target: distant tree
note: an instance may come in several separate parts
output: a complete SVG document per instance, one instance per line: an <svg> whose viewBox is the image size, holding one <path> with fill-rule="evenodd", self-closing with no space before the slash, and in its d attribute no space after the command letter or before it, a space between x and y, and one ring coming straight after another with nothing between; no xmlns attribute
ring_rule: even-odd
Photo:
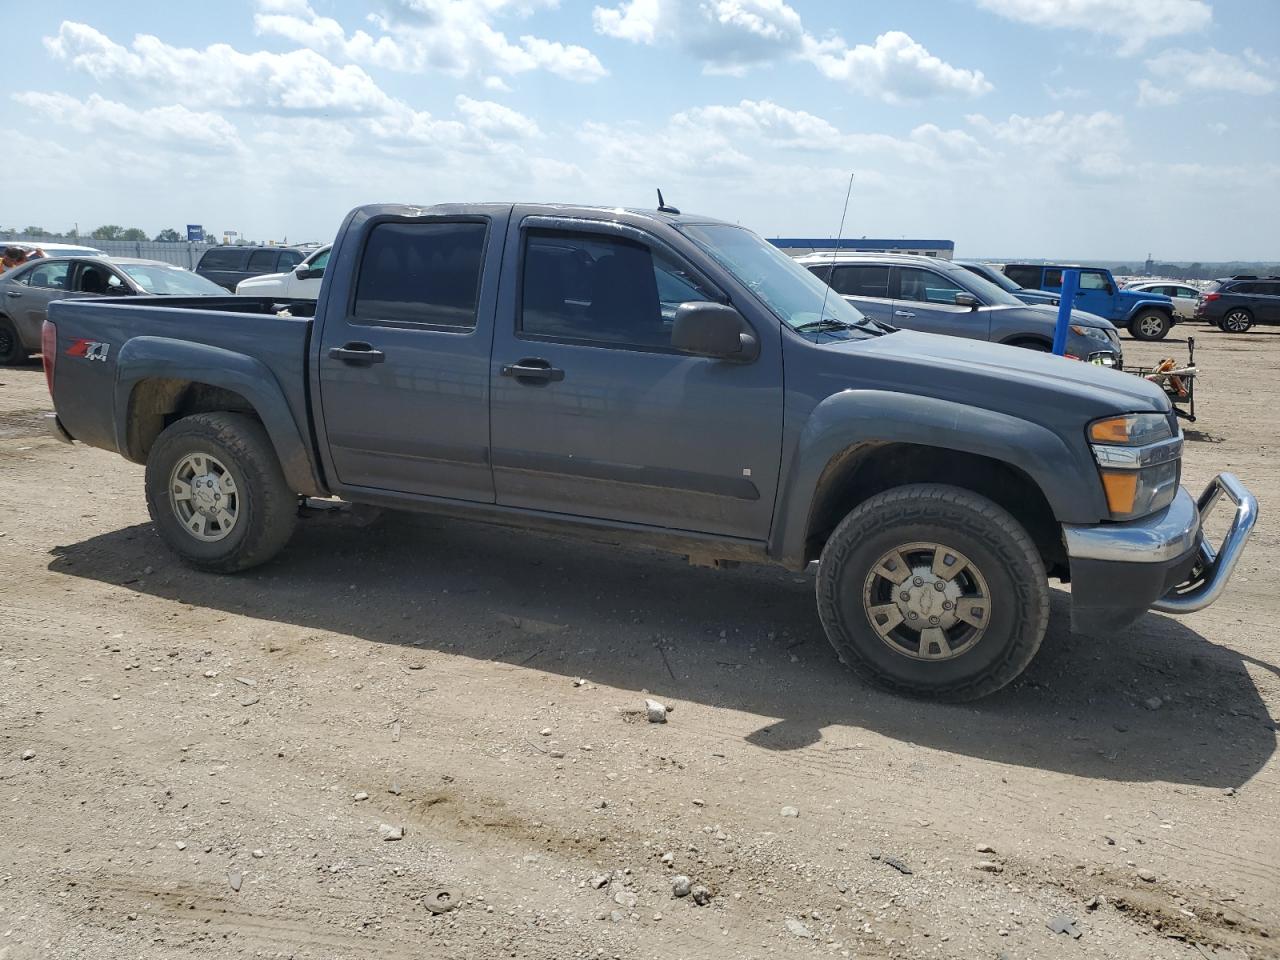
<svg viewBox="0 0 1280 960"><path fill-rule="evenodd" d="M120 239L127 241L145 241L149 238L144 231L137 227L129 228L121 234Z"/></svg>
<svg viewBox="0 0 1280 960"><path fill-rule="evenodd" d="M156 235L155 240L158 242L179 242L182 238L178 232L171 228L165 228Z"/></svg>
<svg viewBox="0 0 1280 960"><path fill-rule="evenodd" d="M121 239L124 231L119 225L102 225L91 232L91 239L108 241Z"/></svg>
<svg viewBox="0 0 1280 960"><path fill-rule="evenodd" d="M27 226L23 231L24 234L33 238L44 238L52 236L45 228L37 226Z"/></svg>

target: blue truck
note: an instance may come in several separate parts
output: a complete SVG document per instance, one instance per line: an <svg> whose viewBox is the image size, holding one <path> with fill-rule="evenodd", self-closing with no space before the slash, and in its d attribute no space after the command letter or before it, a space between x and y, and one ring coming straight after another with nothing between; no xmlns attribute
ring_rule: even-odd
<svg viewBox="0 0 1280 960"><path fill-rule="evenodd" d="M1003 273L1019 286L1060 294L1064 269L1079 269L1080 277L1074 308L1101 316L1111 321L1117 328L1128 329L1134 338L1146 341L1162 340L1178 321L1172 299L1166 295L1123 289L1107 268L1068 265L1011 263L1004 266Z"/></svg>
<svg viewBox="0 0 1280 960"><path fill-rule="evenodd" d="M244 297L66 300L52 303L41 346L56 411L49 422L56 436L115 451L146 468L143 491L159 537L188 565L229 574L265 562L287 546L303 497L325 497L655 546L706 564L749 561L802 571L815 564L819 620L843 661L864 677L911 695L966 701L991 693L1020 675L1040 646L1050 616L1049 576L1071 582L1072 622L1082 629L1117 630L1153 608L1175 614L1200 609L1219 597L1253 525L1257 502L1235 478L1221 473L1198 501L1180 485L1183 440L1167 396L1150 382L1112 370L998 344L896 329L866 317L801 265L745 227L672 211L509 203L362 207L349 214L335 242L317 302ZM1232 530L1216 550L1202 532L1202 516L1226 497L1236 504Z"/></svg>

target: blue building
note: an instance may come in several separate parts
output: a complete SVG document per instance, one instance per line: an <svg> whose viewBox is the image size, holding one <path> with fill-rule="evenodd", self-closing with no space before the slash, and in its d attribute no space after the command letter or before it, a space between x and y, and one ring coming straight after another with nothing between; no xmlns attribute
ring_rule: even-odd
<svg viewBox="0 0 1280 960"><path fill-rule="evenodd" d="M835 238L770 238L770 242L788 254L797 257L812 253L833 252L838 249L844 252L891 253L910 254L935 257L950 260L954 255L954 242L949 240L927 239L891 239L851 238L847 237L840 240L838 247Z"/></svg>

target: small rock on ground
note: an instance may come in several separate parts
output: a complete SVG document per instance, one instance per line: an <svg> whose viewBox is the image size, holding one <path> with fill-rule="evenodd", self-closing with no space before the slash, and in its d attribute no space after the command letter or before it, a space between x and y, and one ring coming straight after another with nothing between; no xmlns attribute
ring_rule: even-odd
<svg viewBox="0 0 1280 960"><path fill-rule="evenodd" d="M379 825L379 836L385 841L397 841L402 839L404 834L402 826L394 826L384 823Z"/></svg>
<svg viewBox="0 0 1280 960"><path fill-rule="evenodd" d="M690 878L684 875L678 875L672 878L672 892L674 897L681 898L689 895L691 891L691 883Z"/></svg>
<svg viewBox="0 0 1280 960"><path fill-rule="evenodd" d="M796 818L799 816L799 812L797 808L793 806L785 806L781 808L781 816L785 818Z"/></svg>
<svg viewBox="0 0 1280 960"><path fill-rule="evenodd" d="M646 699L645 704L646 717L650 723L663 723L667 722L668 708L660 702L650 699Z"/></svg>
<svg viewBox="0 0 1280 960"><path fill-rule="evenodd" d="M812 938L813 934L810 931L804 924L797 920L792 918L785 919L785 925L788 931L797 937L807 939Z"/></svg>

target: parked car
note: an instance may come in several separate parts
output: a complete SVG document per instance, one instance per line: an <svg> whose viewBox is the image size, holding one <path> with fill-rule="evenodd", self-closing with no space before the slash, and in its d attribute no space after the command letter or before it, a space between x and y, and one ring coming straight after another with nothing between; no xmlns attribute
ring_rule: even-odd
<svg viewBox="0 0 1280 960"><path fill-rule="evenodd" d="M225 291L213 283L183 268L157 261L129 258L47 257L30 261L0 275L0 365L20 362L41 347L41 330L50 302L60 299L109 295L122 296L199 296L224 295Z"/></svg>
<svg viewBox="0 0 1280 960"><path fill-rule="evenodd" d="M294 247L276 246L246 246L225 245L212 247L205 251L194 271L234 293L238 283L251 277L290 271L300 264L309 251Z"/></svg>
<svg viewBox="0 0 1280 960"><path fill-rule="evenodd" d="M812 254L797 260L864 314L882 322L908 329L983 340L1046 352L1052 348L1058 311L1046 305L1029 305L965 267L936 258L899 254ZM1076 359L1118 368L1124 366L1119 334L1110 321L1073 309L1066 353Z"/></svg>
<svg viewBox="0 0 1280 960"><path fill-rule="evenodd" d="M1280 323L1280 277L1237 276L1213 281L1205 290L1198 301L1195 313L1196 318L1216 325L1224 332L1245 333L1256 323Z"/></svg>
<svg viewBox="0 0 1280 960"><path fill-rule="evenodd" d="M70 244L52 242L48 243L31 241L0 241L0 248L7 247L18 247L28 251L41 250L48 257L87 256L103 257L108 256L102 251L92 247Z"/></svg>
<svg viewBox="0 0 1280 960"><path fill-rule="evenodd" d="M1057 305L1061 299L1056 295L1038 290L1034 290L1020 286L1007 276L993 264L973 261L953 261L952 262L980 276L1016 297L1024 303Z"/></svg>
<svg viewBox="0 0 1280 960"><path fill-rule="evenodd" d="M1195 318L1195 309L1201 294L1200 290L1188 284L1169 280L1144 280L1127 284L1123 289L1166 296L1171 299L1176 317L1182 320L1191 320Z"/></svg>
<svg viewBox="0 0 1280 960"><path fill-rule="evenodd" d="M742 226L677 213L559 205L455 204L432 207L379 204L351 212L335 242L315 318L279 314L274 298L212 298L209 307L152 300L57 301L44 330L46 371L56 409L52 431L146 464L145 497L158 534L185 562L227 573L263 564L289 542L303 494L612 538L687 554L699 563L752 560L802 572L816 559L819 618L843 661L871 680L910 694L967 701L993 692L1023 672L1042 640L1051 611L1047 575L1070 580L1073 624L1114 633L1152 608L1175 614L1204 608L1221 593L1252 527L1257 502L1236 478L1219 474L1201 503L1236 502L1235 522L1218 550L1207 547L1196 500L1179 485L1183 441L1165 393L1144 379L1007 346L888 329L869 320L787 255Z"/></svg>
<svg viewBox="0 0 1280 960"><path fill-rule="evenodd" d="M1063 270L1067 268L1080 270L1079 288L1076 295L1076 307L1106 318L1118 327L1127 328L1136 339L1149 341L1162 340L1177 321L1172 301L1167 296L1121 289L1109 269L1068 265L1025 264L1006 264L1003 272L1020 286L1061 293Z"/></svg>
<svg viewBox="0 0 1280 960"><path fill-rule="evenodd" d="M267 297L275 297L279 299L301 299L316 300L319 295L323 275L333 246L327 245L314 251L291 271L252 277L237 284L235 290L236 295Z"/></svg>

